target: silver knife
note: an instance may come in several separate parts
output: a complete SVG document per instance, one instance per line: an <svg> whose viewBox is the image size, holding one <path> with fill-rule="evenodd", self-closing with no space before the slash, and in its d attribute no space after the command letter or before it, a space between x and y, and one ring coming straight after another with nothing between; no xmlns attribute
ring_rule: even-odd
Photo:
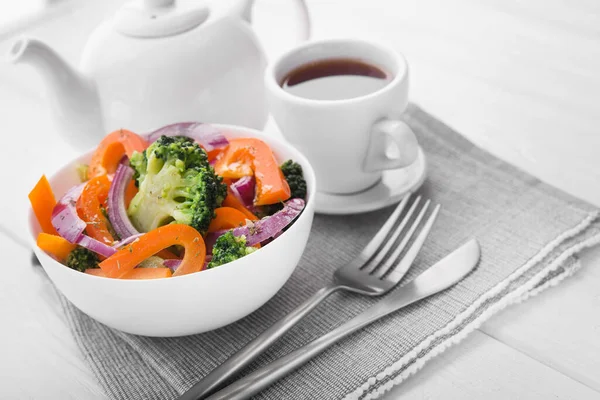
<svg viewBox="0 0 600 400"><path fill-rule="evenodd" d="M246 399L258 393L299 367L330 346L356 331L387 315L415 302L446 289L463 279L477 264L480 257L480 248L476 239L472 239L448 255L410 282L397 290L357 316L325 335L235 382L209 397L208 400L239 400Z"/></svg>

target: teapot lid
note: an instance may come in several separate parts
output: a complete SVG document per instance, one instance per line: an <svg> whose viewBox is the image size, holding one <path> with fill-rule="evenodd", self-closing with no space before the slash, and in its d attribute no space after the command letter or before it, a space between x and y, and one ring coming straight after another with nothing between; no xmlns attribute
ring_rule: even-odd
<svg viewBox="0 0 600 400"><path fill-rule="evenodd" d="M157 38L170 36L182 33L196 27L205 21L209 15L209 11L204 2L195 0L187 1L163 0L136 0L128 3L118 10L114 20L114 28L119 32L128 36L140 38Z"/></svg>

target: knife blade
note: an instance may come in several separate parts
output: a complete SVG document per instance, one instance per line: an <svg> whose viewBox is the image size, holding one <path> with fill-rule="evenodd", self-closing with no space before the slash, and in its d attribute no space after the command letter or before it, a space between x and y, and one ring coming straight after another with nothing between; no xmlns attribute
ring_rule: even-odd
<svg viewBox="0 0 600 400"><path fill-rule="evenodd" d="M302 365L333 344L354 332L397 310L448 288L460 281L477 266L480 256L480 246L476 239L471 239L405 285L393 292L377 303L337 328L285 356L231 384L208 398L208 400L239 400L246 399L260 392L273 383Z"/></svg>

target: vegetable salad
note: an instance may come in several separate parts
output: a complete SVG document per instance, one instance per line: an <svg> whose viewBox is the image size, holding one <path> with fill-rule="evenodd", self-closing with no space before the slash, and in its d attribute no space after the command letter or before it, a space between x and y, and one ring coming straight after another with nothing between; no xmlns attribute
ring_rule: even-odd
<svg viewBox="0 0 600 400"><path fill-rule="evenodd" d="M148 134L140 135L124 129L114 131L102 140L93 154L89 165L79 165L77 170L82 182L70 189L57 200L46 177L42 176L28 196L42 231L37 238L37 245L65 266L81 272L98 276L123 279L152 279L183 275L221 266L245 256L268 244L292 224L304 208L307 189L301 166L290 159L279 165L270 147L258 138L241 138L227 139L219 130L209 124L193 123L181 123L166 126Z"/></svg>

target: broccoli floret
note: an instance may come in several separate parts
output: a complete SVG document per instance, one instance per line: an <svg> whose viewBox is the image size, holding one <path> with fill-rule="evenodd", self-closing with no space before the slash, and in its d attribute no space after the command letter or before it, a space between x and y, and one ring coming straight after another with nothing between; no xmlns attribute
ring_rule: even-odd
<svg viewBox="0 0 600 400"><path fill-rule="evenodd" d="M218 237L212 251L212 258L207 267L212 268L234 261L255 251L256 248L246 246L246 238L243 236L238 237L234 236L232 232L229 231L219 237Z"/></svg>
<svg viewBox="0 0 600 400"><path fill-rule="evenodd" d="M86 248L79 246L71 251L67 257L66 264L68 267L81 272L85 272L86 269L93 268L99 268L99 259L97 254Z"/></svg>
<svg viewBox="0 0 600 400"><path fill-rule="evenodd" d="M140 152L134 152L131 157L129 161L131 166L134 170L134 175L133 177L135 181L135 185L139 188L139 183L144 179L146 174L147 162L146 151Z"/></svg>
<svg viewBox="0 0 600 400"><path fill-rule="evenodd" d="M289 185L291 192L291 197L305 199L307 191L307 185L305 180L303 176L303 171L301 166L297 163L291 160L288 160L282 164L280 168L285 178Z"/></svg>
<svg viewBox="0 0 600 400"><path fill-rule="evenodd" d="M132 200L128 209L128 214L133 224L138 230L146 232L173 222L190 225L204 234L215 215L214 210L222 204L227 192L227 187L209 164L206 152L191 139L184 137L172 137L162 136L142 153L133 153L130 163L136 172L139 191Z"/></svg>

